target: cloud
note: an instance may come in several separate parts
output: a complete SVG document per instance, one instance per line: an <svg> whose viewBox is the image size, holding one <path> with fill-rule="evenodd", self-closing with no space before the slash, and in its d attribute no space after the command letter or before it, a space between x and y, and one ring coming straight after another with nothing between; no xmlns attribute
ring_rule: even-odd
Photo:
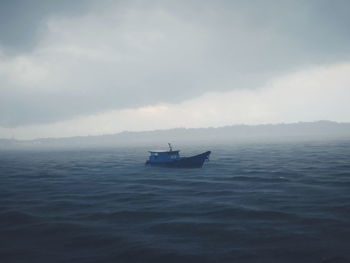
<svg viewBox="0 0 350 263"><path fill-rule="evenodd" d="M225 2L188 1L184 2L151 1L146 4L140 1L107 1L102 3L91 2L85 12L76 14L51 13L43 19L45 28L31 50L10 55L0 49L0 126L13 127L57 122L100 114L107 111L162 105L177 104L197 98L206 93L224 92L230 90L252 90L262 86L270 79L311 65L349 61L349 35L344 33L350 18L342 13L345 4L328 6L323 2L257 2L249 5L245 1ZM322 15L331 10L329 17ZM339 14L339 20L335 19L335 14Z"/></svg>
<svg viewBox="0 0 350 263"><path fill-rule="evenodd" d="M67 0L54 1L40 0L33 0L29 1L23 0L12 0L10 1L0 1L0 44L7 53L13 54L25 52L32 50L45 32L45 24L43 23L51 14L59 14L62 16L77 15L86 12L89 5L89 0L77 0L73 1Z"/></svg>
<svg viewBox="0 0 350 263"><path fill-rule="evenodd" d="M104 134L120 132L126 130L133 131L162 129L182 127L190 128L203 127L215 127L236 124L256 124L306 121L331 120L342 122L349 122L350 105L348 101L350 94L350 62L325 66L319 66L306 69L272 79L264 86L258 89L242 90L235 90L216 92L209 92L196 98L187 100L180 103L164 103L141 107L118 110L113 110L74 119L50 124L25 126L12 129L0 128L0 133L9 137L13 135L17 138L54 137Z"/></svg>

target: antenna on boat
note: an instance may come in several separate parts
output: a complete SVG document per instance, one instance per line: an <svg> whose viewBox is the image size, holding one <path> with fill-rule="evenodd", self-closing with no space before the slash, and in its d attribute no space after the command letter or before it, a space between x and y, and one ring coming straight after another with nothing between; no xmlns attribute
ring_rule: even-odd
<svg viewBox="0 0 350 263"><path fill-rule="evenodd" d="M168 143L170 151L171 152L172 151L172 147L170 143Z"/></svg>

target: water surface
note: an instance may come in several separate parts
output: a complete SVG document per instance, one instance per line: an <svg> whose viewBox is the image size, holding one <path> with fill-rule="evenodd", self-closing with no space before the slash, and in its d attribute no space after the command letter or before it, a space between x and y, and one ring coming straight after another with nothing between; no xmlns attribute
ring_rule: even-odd
<svg viewBox="0 0 350 263"><path fill-rule="evenodd" d="M0 152L0 262L226 262L350 262L350 141L331 141L326 142L277 143L226 145L212 145L207 148L189 147L182 149L183 154L212 150L211 160L201 169L177 169L145 167L146 148L123 148L92 150L42 151L14 151Z"/></svg>

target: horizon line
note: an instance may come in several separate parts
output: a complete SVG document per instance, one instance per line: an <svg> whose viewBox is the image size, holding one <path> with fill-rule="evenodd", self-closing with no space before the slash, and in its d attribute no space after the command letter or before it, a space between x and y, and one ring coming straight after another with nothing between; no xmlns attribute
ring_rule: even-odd
<svg viewBox="0 0 350 263"><path fill-rule="evenodd" d="M151 132L164 131L179 130L183 129L185 130L208 129L217 129L238 126L248 126L252 127L259 126L265 126L269 125L273 126L280 125L290 125L310 123L322 123L345 124L350 124L350 122L341 122L329 120L316 120L314 121L306 121L288 122L272 123L250 124L246 124L242 123L238 124L233 124L220 126L194 127L179 127L162 129L144 130L126 130L118 132L90 135L91 134L85 135L72 136L52 137L39 137L31 139L27 139L5 138L0 138L0 140L16 141L23 142L30 141L34 141L50 139L63 139L82 138L91 137L108 136L112 136L121 134L126 133L136 133Z"/></svg>

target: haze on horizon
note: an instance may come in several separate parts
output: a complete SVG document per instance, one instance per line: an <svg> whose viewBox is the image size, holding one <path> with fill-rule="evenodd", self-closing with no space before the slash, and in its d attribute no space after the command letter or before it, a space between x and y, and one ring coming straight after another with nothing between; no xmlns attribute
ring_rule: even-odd
<svg viewBox="0 0 350 263"><path fill-rule="evenodd" d="M350 24L350 2L345 0L247 1L97 1L83 0L71 1L19 0L7 1L0 1L0 138L10 138L29 139L43 137L60 137L94 135L120 132L126 130L134 131L186 127L214 127L236 124L253 124L327 120L350 123L350 36L348 32Z"/></svg>

